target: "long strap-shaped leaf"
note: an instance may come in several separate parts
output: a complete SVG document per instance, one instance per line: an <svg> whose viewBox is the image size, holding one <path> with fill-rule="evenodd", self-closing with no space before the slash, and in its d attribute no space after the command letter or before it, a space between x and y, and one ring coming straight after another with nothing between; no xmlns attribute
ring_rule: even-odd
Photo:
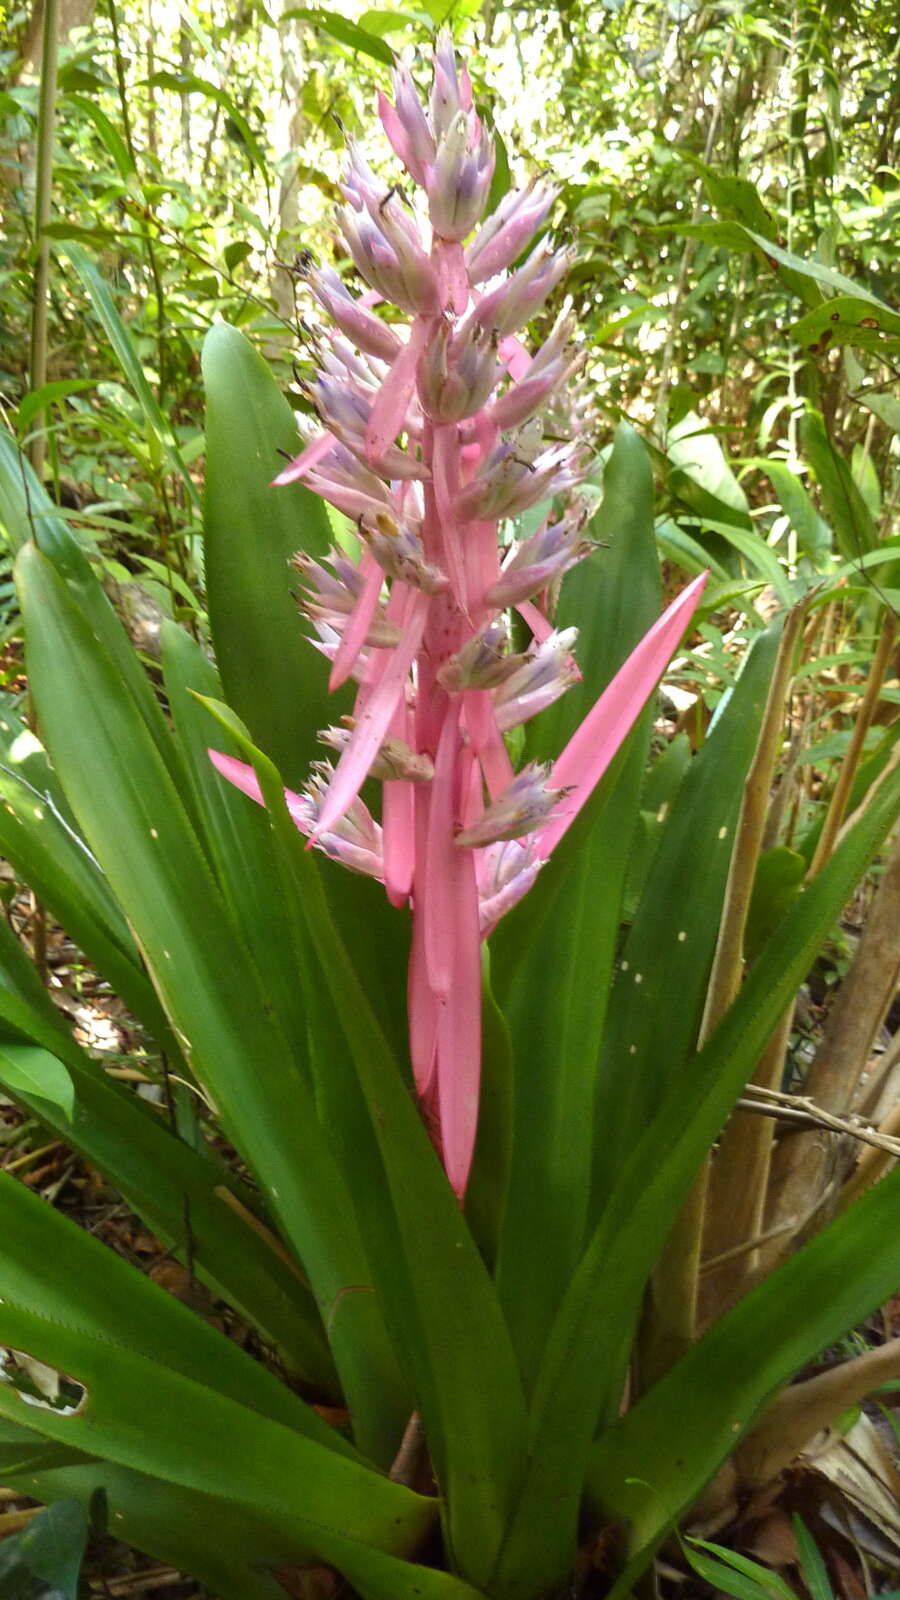
<svg viewBox="0 0 900 1600"><path fill-rule="evenodd" d="M210 719L195 695L222 697L219 675L199 644L175 623L168 622L162 628L162 659L167 697L192 784L216 879L261 973L282 1026L296 1044L295 1055L303 1063L305 1032L302 992L298 983L283 888L276 868L266 819L256 807L251 807L233 787L223 783L208 757Z"/></svg>
<svg viewBox="0 0 900 1600"><path fill-rule="evenodd" d="M207 335L202 356L207 398L206 435L207 452L204 509L207 590L211 625L218 663L227 698L294 788L301 785L315 756L317 730L333 719L343 705L328 701L326 665L305 637L292 595L291 556L300 549L321 559L332 541L324 503L302 484L272 487L283 453L297 454L297 430L293 413L261 357L238 330L220 323Z"/></svg>
<svg viewBox="0 0 900 1600"><path fill-rule="evenodd" d="M723 1317L631 1412L596 1443L589 1465L586 1490L594 1507L612 1519L629 1521L629 1562L610 1600L623 1600L657 1543L738 1443L767 1399L809 1360L855 1326L895 1291L900 1274L897 1222L900 1215L900 1172L894 1172Z"/></svg>
<svg viewBox="0 0 900 1600"><path fill-rule="evenodd" d="M323 1447L354 1458L353 1448L324 1423L317 1413L264 1368L175 1299L40 1200L14 1178L0 1176L0 1209L4 1246L0 1269L0 1299L18 1303L37 1315L81 1327L84 1332L142 1353L227 1397L308 1436ZM45 1268L52 1261L52 1273Z"/></svg>
<svg viewBox="0 0 900 1600"><path fill-rule="evenodd" d="M653 1263L704 1154L716 1136L780 1016L798 989L827 933L900 811L900 768L889 775L817 879L798 897L707 1046L678 1073L662 1098L652 1124L636 1148L609 1201L559 1313L546 1353L532 1408L532 1464L494 1583L500 1600L510 1600L562 1581L572 1561L584 1476L593 1432L615 1418L643 1288Z"/></svg>
<svg viewBox="0 0 900 1600"><path fill-rule="evenodd" d="M652 1117L664 1089L696 1042L745 778L754 753L781 629L778 623L755 641L735 686L719 710L716 722L688 769L663 832L632 926L624 943L610 1001L599 1066L596 1101L594 1219Z"/></svg>
<svg viewBox="0 0 900 1600"><path fill-rule="evenodd" d="M514 1490L523 1466L524 1401L513 1350L494 1289L347 952L333 924L315 867L285 807L281 778L271 762L256 750L232 713L215 707L254 763L286 872L295 874L305 921L307 991L324 984L331 1001L332 1034L319 1041L325 1070L335 1075L349 1115L354 1115L353 1097L360 1094L369 1119L368 1136L358 1120L360 1181L354 1192L379 1291L414 1371L418 1403L445 1503L449 1542L455 1566L474 1583L483 1584L494 1563ZM368 1173L378 1182L377 1160L387 1181L373 1190ZM393 1216L378 1215L392 1202ZM387 1254L395 1238L400 1250Z"/></svg>
<svg viewBox="0 0 900 1600"><path fill-rule="evenodd" d="M110 1081L67 1032L58 1013L52 1019L5 985L0 990L0 1046L5 1060L15 1062L23 1038L63 1061L74 1086L75 1114L69 1121L63 1109L5 1085L15 1101L37 1115L106 1176L164 1242L192 1260L197 1274L253 1323L277 1347L288 1370L327 1397L338 1398L336 1375L315 1303L305 1282L279 1253L280 1244L262 1245L245 1197L236 1191L230 1175L211 1158L178 1139L132 1094ZM11 932L0 922L0 956L8 983Z"/></svg>
<svg viewBox="0 0 900 1600"><path fill-rule="evenodd" d="M415 1553L436 1517L437 1505L357 1462L144 1355L79 1328L75 1316L50 1320L5 1297L0 1307L0 1343L62 1373L85 1392L70 1411L24 1403L10 1382L0 1385L0 1414L25 1421L48 1437L196 1491L231 1501L263 1516L277 1532L297 1540L311 1556L330 1561L354 1579L380 1554L399 1557Z"/></svg>
<svg viewBox="0 0 900 1600"><path fill-rule="evenodd" d="M87 1505L96 1490L104 1491L111 1530L129 1545L199 1580L222 1600L285 1600L285 1589L274 1573L297 1567L307 1559L301 1542L275 1534L262 1518L239 1506L163 1481L109 1461L94 1461L0 1417L0 1471L4 1484L44 1503L71 1497Z"/></svg>
<svg viewBox="0 0 900 1600"><path fill-rule="evenodd" d="M649 739L649 721L645 716L583 817L578 818L524 902L500 927L490 943L496 1000L508 1019L513 1039L513 1100L511 1177L497 1265L498 1287L527 1383L533 1381L553 1318L582 1252L590 1186L596 1064L620 921L620 903ZM583 679L531 726L527 751L537 759L554 759L659 612L659 578L652 517L652 478L645 448L627 424L620 427L604 478L604 500L590 533L611 546L594 554L564 588L557 625L579 627L578 659ZM552 1249L535 1249L538 1238L552 1239Z"/></svg>
<svg viewBox="0 0 900 1600"><path fill-rule="evenodd" d="M162 1000L198 1078L217 1105L229 1136L254 1172L311 1281L364 1449L384 1456L396 1447L406 1401L374 1294L344 1292L372 1281L350 1198L317 1119L312 1096L269 1009L262 982L214 884L202 852L144 722L121 687L115 666L92 634L61 580L32 544L18 556L18 576L28 635L29 675L50 752L86 838L126 912Z"/></svg>

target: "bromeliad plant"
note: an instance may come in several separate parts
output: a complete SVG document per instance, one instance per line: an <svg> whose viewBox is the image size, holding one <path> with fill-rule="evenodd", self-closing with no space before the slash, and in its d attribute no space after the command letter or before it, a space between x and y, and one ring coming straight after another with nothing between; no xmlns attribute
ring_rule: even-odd
<svg viewBox="0 0 900 1600"><path fill-rule="evenodd" d="M333 269L309 272L309 286L336 326L309 394L323 428L275 482L280 486L301 479L356 523L363 552L359 566L335 549L326 568L302 550L294 559L306 585L303 605L331 662L331 691L354 675L360 682L352 715L319 736L341 753L335 770L319 762L306 794L285 796L296 825L332 857L383 882L392 906L413 908L408 994L409 1050L416 1086L455 1193L465 1193L476 1138L481 1050L481 942L526 892L597 785L685 631L705 582L696 579L651 629L552 764L531 760L515 773L504 736L554 703L579 676L571 652L577 629L555 630L545 607L563 574L590 553L585 510L571 496L591 462L583 440L586 398L573 384L572 319L563 313L533 359L516 336L564 276L573 252L552 249L545 236L512 272L551 210L556 192L544 182L510 192L482 223L494 168L494 147L473 105L471 83L445 32L437 44L429 113L421 106L408 71L397 74L395 106L381 96L381 121L408 174L425 193L420 208L396 185L386 191L352 141L340 221L346 245L375 296L392 301L412 322L388 324L351 296ZM542 505L547 510L535 532L504 553L498 544L499 523ZM253 768L211 751L218 770L257 800L264 799ZM380 827L358 795L369 775L383 780ZM510 649L508 608L516 606L531 634L527 650Z"/></svg>
<svg viewBox="0 0 900 1600"><path fill-rule="evenodd" d="M171 1123L137 1101L76 1044L6 924L0 920L0 1084L104 1173L161 1239L258 1334L257 1361L10 1179L0 1182L0 1477L44 1499L107 1493L111 1528L232 1600L284 1600L336 1572L371 1600L539 1600L583 1587L624 1600L665 1536L727 1459L756 1460L779 1394L798 1368L896 1288L898 1179L891 1175L694 1341L696 1286L686 1201L716 1137L844 903L900 811L898 772L872 785L827 862L761 939L741 984L741 871L766 751L777 727L800 613L758 635L698 754L675 745L647 770L652 714L644 706L699 601L696 582L660 618L649 462L631 429L619 429L591 524L577 507L587 448L562 429L573 389L564 318L531 361L516 339L566 265L544 242L515 264L553 204L546 184L508 194L483 222L492 150L444 37L427 112L402 71L382 122L428 209L379 184L352 149L343 232L369 288L413 318L406 326L352 296L326 268L309 279L334 324L311 393L323 426L271 488L276 451L296 455L296 423L260 360L232 328L213 329L203 358L207 388L206 572L217 667L179 626L164 629L165 716L84 557L28 470L3 448L3 517L18 554L30 683L45 744L6 717L0 845L154 1038L172 1090ZM340 756L301 792L329 707L328 686L297 624L287 561L295 556L338 706L328 737ZM361 557L336 550L320 494L357 521ZM224 1164L208 1131L229 1141L241 1166Z"/></svg>

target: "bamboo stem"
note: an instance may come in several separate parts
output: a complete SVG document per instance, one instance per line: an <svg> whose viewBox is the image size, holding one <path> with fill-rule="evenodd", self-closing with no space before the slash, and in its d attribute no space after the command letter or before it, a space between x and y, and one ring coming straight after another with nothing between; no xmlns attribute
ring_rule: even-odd
<svg viewBox="0 0 900 1600"><path fill-rule="evenodd" d="M725 898L698 1042L702 1047L734 999L742 979L744 931L767 813L772 779L782 745L785 702L793 672L794 654L809 596L787 613L755 753L746 779L743 801L730 862ZM642 1340L640 1371L642 1388L659 1377L692 1345L697 1333L701 1259L706 1223L711 1164L706 1160L665 1245L651 1282ZM743 1241L729 1236L715 1255Z"/></svg>
<svg viewBox="0 0 900 1600"><path fill-rule="evenodd" d="M830 856L842 822L852 787L863 752L865 739L871 725L883 682L890 663L896 637L896 618L890 613L885 616L884 624L852 733L846 756L840 768L817 847L809 871L809 878L814 877Z"/></svg>
<svg viewBox="0 0 900 1600"><path fill-rule="evenodd" d="M50 245L44 230L50 221L52 195L59 24L59 0L45 0L43 23L41 72L37 140L37 162L34 219L34 241L37 254L33 287L32 314L29 368L29 388L33 392L43 387L47 377ZM46 448L44 425L44 411L33 418L33 436L29 448L29 458L37 479L42 477Z"/></svg>

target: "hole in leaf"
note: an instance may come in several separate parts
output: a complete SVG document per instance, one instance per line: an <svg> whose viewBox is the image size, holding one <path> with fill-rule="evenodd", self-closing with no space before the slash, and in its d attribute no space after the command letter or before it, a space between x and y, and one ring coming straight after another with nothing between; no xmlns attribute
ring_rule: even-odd
<svg viewBox="0 0 900 1600"><path fill-rule="evenodd" d="M88 1395L86 1387L77 1380L23 1351L0 1345L0 1381L11 1387L23 1403L66 1417L77 1415L84 1409Z"/></svg>

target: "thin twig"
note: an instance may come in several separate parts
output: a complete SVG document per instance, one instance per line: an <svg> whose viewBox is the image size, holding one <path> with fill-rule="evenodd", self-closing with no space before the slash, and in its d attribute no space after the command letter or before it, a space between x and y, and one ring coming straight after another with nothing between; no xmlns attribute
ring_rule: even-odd
<svg viewBox="0 0 900 1600"><path fill-rule="evenodd" d="M841 1117L823 1109L808 1097L796 1096L754 1085L748 1085L744 1095L737 1103L743 1110L781 1120L794 1122L807 1127L818 1127L856 1139L900 1158L900 1140L882 1132L852 1116Z"/></svg>

